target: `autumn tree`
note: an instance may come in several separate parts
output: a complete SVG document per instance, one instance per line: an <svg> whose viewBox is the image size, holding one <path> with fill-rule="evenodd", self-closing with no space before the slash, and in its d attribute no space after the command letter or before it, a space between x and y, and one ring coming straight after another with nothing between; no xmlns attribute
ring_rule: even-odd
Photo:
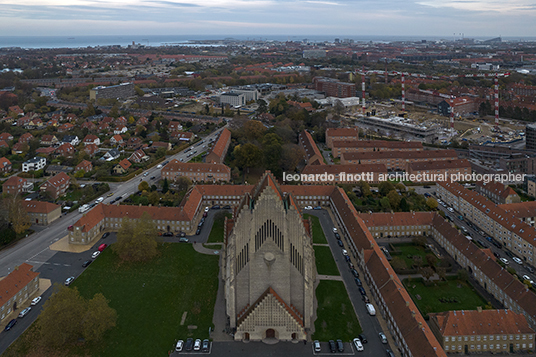
<svg viewBox="0 0 536 357"><path fill-rule="evenodd" d="M263 137L266 130L266 128L260 121L254 120L250 120L246 122L245 123L242 129L246 138L251 141L254 140L259 140Z"/></svg>
<svg viewBox="0 0 536 357"><path fill-rule="evenodd" d="M128 218L123 218L122 225L117 234L117 243L113 244L112 247L113 251L124 261L146 261L151 259L157 255L157 229L152 219L147 212L144 212L141 218L137 220L133 220Z"/></svg>
<svg viewBox="0 0 536 357"><path fill-rule="evenodd" d="M185 191L189 189L192 184L192 180L185 176L181 176L176 179L175 184L178 190L181 191Z"/></svg>
<svg viewBox="0 0 536 357"><path fill-rule="evenodd" d="M387 195L387 197L391 206L393 209L397 209L399 206L401 200L401 196L395 191L397 190L392 190L394 191L390 191Z"/></svg>
<svg viewBox="0 0 536 357"><path fill-rule="evenodd" d="M426 205L432 210L433 210L437 209L438 205L438 201L431 197L429 197L426 201Z"/></svg>
<svg viewBox="0 0 536 357"><path fill-rule="evenodd" d="M148 191L150 187L149 186L148 182L144 181L141 181L139 185L138 186L138 190L143 192L144 191Z"/></svg>
<svg viewBox="0 0 536 357"><path fill-rule="evenodd" d="M19 195L13 196L8 196L4 198L4 204L6 212L7 212L8 220L11 224L14 231L18 234L25 232L31 225L30 219L28 214L26 210L23 205L23 201Z"/></svg>
<svg viewBox="0 0 536 357"><path fill-rule="evenodd" d="M285 144L282 148L283 150L281 164L283 171L293 171L304 158L305 157L305 153L303 149L299 145L295 144Z"/></svg>
<svg viewBox="0 0 536 357"><path fill-rule="evenodd" d="M433 254L427 254L425 258L430 267L434 267L437 261L437 259L435 255Z"/></svg>
<svg viewBox="0 0 536 357"><path fill-rule="evenodd" d="M87 309L81 321L82 325L82 334L86 341L95 342L101 340L105 332L116 325L117 314L115 310L108 306L108 302L102 293L97 293L92 299L87 302Z"/></svg>
<svg viewBox="0 0 536 357"><path fill-rule="evenodd" d="M429 280L435 274L434 270L430 267L424 267L419 270L421 275L422 275L424 279Z"/></svg>
<svg viewBox="0 0 536 357"><path fill-rule="evenodd" d="M235 157L237 160L237 165L242 168L248 168L256 167L262 163L263 155L262 151L256 145L249 143L244 143L246 144L236 146L233 152Z"/></svg>
<svg viewBox="0 0 536 357"><path fill-rule="evenodd" d="M390 263L394 270L403 270L407 269L407 265L404 259L398 256L394 256Z"/></svg>
<svg viewBox="0 0 536 357"><path fill-rule="evenodd" d="M379 193L383 196L385 196L391 191L392 191L396 190L394 186L391 182L387 181L382 181L378 186Z"/></svg>

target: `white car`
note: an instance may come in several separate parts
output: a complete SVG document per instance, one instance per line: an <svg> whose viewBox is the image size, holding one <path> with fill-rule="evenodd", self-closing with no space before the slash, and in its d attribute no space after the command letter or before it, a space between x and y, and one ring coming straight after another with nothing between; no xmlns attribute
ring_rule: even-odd
<svg viewBox="0 0 536 357"><path fill-rule="evenodd" d="M321 346L319 341L317 340L315 340L314 343L314 351L317 352L321 352Z"/></svg>
<svg viewBox="0 0 536 357"><path fill-rule="evenodd" d="M157 169L159 169L163 167L163 165L162 164L158 164L157 167Z"/></svg>
<svg viewBox="0 0 536 357"><path fill-rule="evenodd" d="M194 351L199 351L201 348L201 341L200 339L196 339L194 345Z"/></svg>
<svg viewBox="0 0 536 357"><path fill-rule="evenodd" d="M304 210L311 210L314 208L311 206L308 206L304 207Z"/></svg>
<svg viewBox="0 0 536 357"><path fill-rule="evenodd" d="M209 207L206 207L204 211L205 212L207 212L208 213L210 209Z"/></svg>
<svg viewBox="0 0 536 357"><path fill-rule="evenodd" d="M359 339L360 338L354 338L353 341L355 347L357 351L364 351L364 349L363 345Z"/></svg>
<svg viewBox="0 0 536 357"><path fill-rule="evenodd" d="M333 233L337 233L338 232L337 228L334 227L333 229Z"/></svg>
<svg viewBox="0 0 536 357"><path fill-rule="evenodd" d="M74 276L70 276L72 277L67 278L64 284L66 285L64 286L69 286L74 280L75 279Z"/></svg>
<svg viewBox="0 0 536 357"><path fill-rule="evenodd" d="M26 308L20 312L18 316L19 318L23 318L24 316L30 312L31 308L32 307L28 307Z"/></svg>
<svg viewBox="0 0 536 357"><path fill-rule="evenodd" d="M100 251L96 251L92 254L92 258L94 259L96 258L100 255Z"/></svg>
<svg viewBox="0 0 536 357"><path fill-rule="evenodd" d="M148 174L148 172L146 172L142 175L145 176L149 175Z"/></svg>
<svg viewBox="0 0 536 357"><path fill-rule="evenodd" d="M513 257L512 260L518 264L522 265L523 264L522 260L516 257Z"/></svg>
<svg viewBox="0 0 536 357"><path fill-rule="evenodd" d="M346 256L347 254L348 256L348 253L346 249L342 249L342 254Z"/></svg>
<svg viewBox="0 0 536 357"><path fill-rule="evenodd" d="M35 298L31 301L31 305L34 306L36 305L41 301L42 297L40 296L39 296Z"/></svg>
<svg viewBox="0 0 536 357"><path fill-rule="evenodd" d="M176 345L176 349L174 349L178 352L181 352L183 348L184 343L183 340L179 340Z"/></svg>
<svg viewBox="0 0 536 357"><path fill-rule="evenodd" d="M522 276L523 280L525 280L529 281L532 286L534 283L534 282L528 275L524 275Z"/></svg>
<svg viewBox="0 0 536 357"><path fill-rule="evenodd" d="M448 207L447 210L450 212L454 212L454 209L452 207Z"/></svg>
<svg viewBox="0 0 536 357"><path fill-rule="evenodd" d="M505 258L500 258L499 260L506 265L510 264L509 263L509 261Z"/></svg>

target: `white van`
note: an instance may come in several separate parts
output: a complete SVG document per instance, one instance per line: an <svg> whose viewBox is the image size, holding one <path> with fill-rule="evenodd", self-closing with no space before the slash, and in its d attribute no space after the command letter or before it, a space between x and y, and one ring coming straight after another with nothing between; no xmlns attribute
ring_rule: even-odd
<svg viewBox="0 0 536 357"><path fill-rule="evenodd" d="M366 306L367 310L369 314L369 315L374 316L376 315L376 313L375 309L373 305L369 303L367 303Z"/></svg>

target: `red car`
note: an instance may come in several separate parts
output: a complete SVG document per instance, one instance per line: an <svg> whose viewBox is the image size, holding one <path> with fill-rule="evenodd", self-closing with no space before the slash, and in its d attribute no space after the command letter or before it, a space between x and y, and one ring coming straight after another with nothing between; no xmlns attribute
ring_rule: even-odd
<svg viewBox="0 0 536 357"><path fill-rule="evenodd" d="M107 244L101 244L98 249L98 251L102 252L107 246Z"/></svg>

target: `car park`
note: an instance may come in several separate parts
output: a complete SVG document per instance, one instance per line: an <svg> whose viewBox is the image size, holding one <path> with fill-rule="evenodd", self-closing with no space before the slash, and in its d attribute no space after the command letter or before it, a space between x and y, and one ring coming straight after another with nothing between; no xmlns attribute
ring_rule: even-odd
<svg viewBox="0 0 536 357"><path fill-rule="evenodd" d="M196 339L194 343L194 348L193 346L194 351L199 351L201 348L201 341L200 339Z"/></svg>
<svg viewBox="0 0 536 357"><path fill-rule="evenodd" d="M26 308L20 312L18 316L19 318L23 318L25 316L31 311L31 307L28 307Z"/></svg>
<svg viewBox="0 0 536 357"><path fill-rule="evenodd" d="M522 265L523 263L521 259L514 256L513 258L512 256L512 260L518 264Z"/></svg>
<svg viewBox="0 0 536 357"><path fill-rule="evenodd" d="M202 351L205 352L209 352L209 347L210 343L208 339L204 339L202 342Z"/></svg>
<svg viewBox="0 0 536 357"><path fill-rule="evenodd" d="M379 335L378 333L381 342L384 344L388 344L386 343L388 342L386 336L383 332L379 332Z"/></svg>
<svg viewBox="0 0 536 357"><path fill-rule="evenodd" d="M360 338L354 338L353 341L355 347L357 351L364 351L364 349L363 345L359 339Z"/></svg>
<svg viewBox="0 0 536 357"><path fill-rule="evenodd" d="M5 331L9 331L10 330L16 325L17 321L16 319L12 319L7 325L6 324Z"/></svg>
<svg viewBox="0 0 536 357"><path fill-rule="evenodd" d="M313 343L314 347L314 351L317 352L321 352L321 346L319 341L317 340L316 339Z"/></svg>
<svg viewBox="0 0 536 357"><path fill-rule="evenodd" d="M179 340L176 345L175 351L177 352L181 352L183 348L184 344L183 340Z"/></svg>
<svg viewBox="0 0 536 357"><path fill-rule="evenodd" d="M84 268L90 265L92 261L93 260L87 260L82 264L82 268L83 266Z"/></svg>
<svg viewBox="0 0 536 357"><path fill-rule="evenodd" d="M34 306L36 305L41 301L42 297L40 296L39 296L35 298L31 301L31 305Z"/></svg>
<svg viewBox="0 0 536 357"><path fill-rule="evenodd" d="M185 345L184 347L186 351L192 351L194 343L193 339L192 338L188 338L186 341Z"/></svg>
<svg viewBox="0 0 536 357"><path fill-rule="evenodd" d="M330 351L331 353L335 353L336 351L336 345L334 340L329 340L329 345Z"/></svg>
<svg viewBox="0 0 536 357"><path fill-rule="evenodd" d="M96 251L92 254L92 258L95 259L100 255L100 251Z"/></svg>
<svg viewBox="0 0 536 357"><path fill-rule="evenodd" d="M503 264L508 265L509 263L509 261L505 258L501 258L499 259Z"/></svg>
<svg viewBox="0 0 536 357"><path fill-rule="evenodd" d="M75 279L74 276L70 276L72 277L67 278L65 282L64 281L65 286L69 286L74 280Z"/></svg>
<svg viewBox="0 0 536 357"><path fill-rule="evenodd" d="M363 334L359 334L358 337L363 344L366 344L368 341L365 335Z"/></svg>

